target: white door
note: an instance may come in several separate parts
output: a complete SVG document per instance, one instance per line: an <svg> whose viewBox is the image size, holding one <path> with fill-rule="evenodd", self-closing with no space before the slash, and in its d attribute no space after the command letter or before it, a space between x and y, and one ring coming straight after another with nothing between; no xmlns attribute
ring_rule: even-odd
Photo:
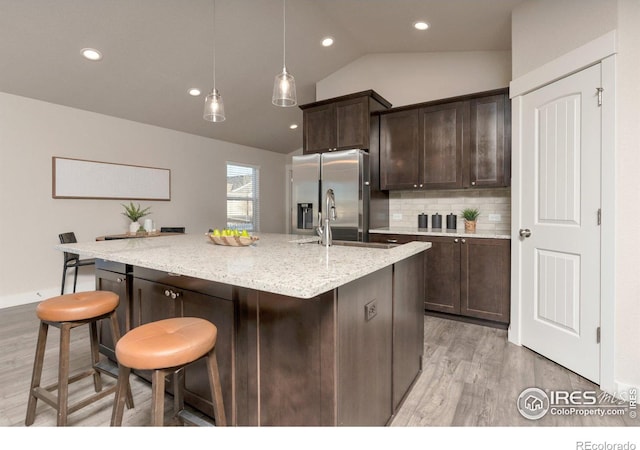
<svg viewBox="0 0 640 450"><path fill-rule="evenodd" d="M601 109L598 105L598 89L601 85L601 68L598 64L525 95L522 102L521 211L520 235L521 303L521 344L594 382L600 383L600 347L598 341L598 328L600 324L600 243L599 210L601 206Z"/></svg>

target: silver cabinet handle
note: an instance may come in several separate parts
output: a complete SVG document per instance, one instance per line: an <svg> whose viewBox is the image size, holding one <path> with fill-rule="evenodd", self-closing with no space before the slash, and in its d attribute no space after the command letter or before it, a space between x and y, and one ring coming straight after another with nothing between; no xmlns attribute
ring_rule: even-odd
<svg viewBox="0 0 640 450"><path fill-rule="evenodd" d="M422 188L423 186L423 184L420 184L419 187Z"/></svg>
<svg viewBox="0 0 640 450"><path fill-rule="evenodd" d="M124 280L121 278L119 276L116 280L117 283L122 283Z"/></svg>
<svg viewBox="0 0 640 450"><path fill-rule="evenodd" d="M168 297L172 294L171 293L169 290L165 290L164 293L165 296Z"/></svg>
<svg viewBox="0 0 640 450"><path fill-rule="evenodd" d="M461 239L461 241L463 244L467 242L466 241L463 237L463 239Z"/></svg>
<svg viewBox="0 0 640 450"><path fill-rule="evenodd" d="M397 243L397 239L387 239L387 242L390 243Z"/></svg>
<svg viewBox="0 0 640 450"><path fill-rule="evenodd" d="M456 237L454 240L454 243L458 243L459 241L458 237L457 239Z"/></svg>
<svg viewBox="0 0 640 450"><path fill-rule="evenodd" d="M476 184L475 180L474 182L473 180L471 183L472 186L475 186Z"/></svg>
<svg viewBox="0 0 640 450"><path fill-rule="evenodd" d="M520 237L527 238L531 236L531 230L529 229L520 229L519 232Z"/></svg>
<svg viewBox="0 0 640 450"><path fill-rule="evenodd" d="M417 184L414 184L413 187L416 188L417 188Z"/></svg>

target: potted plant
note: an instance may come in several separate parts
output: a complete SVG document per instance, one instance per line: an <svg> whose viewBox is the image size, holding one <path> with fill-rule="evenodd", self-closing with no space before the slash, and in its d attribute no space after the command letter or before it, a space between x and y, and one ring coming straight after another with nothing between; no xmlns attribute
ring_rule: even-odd
<svg viewBox="0 0 640 450"><path fill-rule="evenodd" d="M476 229L477 218L479 217L480 213L478 209L474 208L467 208L462 211L462 215L465 221L465 232L470 233L475 233Z"/></svg>
<svg viewBox="0 0 640 450"><path fill-rule="evenodd" d="M132 221L129 227L129 231L132 235L136 233L140 230L141 226L138 220L150 214L150 207L142 209L139 203L136 207L131 201L129 205L122 204L125 210L122 214L129 218Z"/></svg>

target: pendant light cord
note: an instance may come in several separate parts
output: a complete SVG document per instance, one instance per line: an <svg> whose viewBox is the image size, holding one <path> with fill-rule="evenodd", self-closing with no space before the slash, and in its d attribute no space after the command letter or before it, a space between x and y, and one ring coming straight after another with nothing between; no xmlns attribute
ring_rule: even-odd
<svg viewBox="0 0 640 450"><path fill-rule="evenodd" d="M286 69L286 0L283 0L283 69Z"/></svg>
<svg viewBox="0 0 640 450"><path fill-rule="evenodd" d="M215 3L216 4L215 0L213 0L213 88L215 92L216 79L215 75L216 69L216 25L215 21L216 13L215 9L216 9Z"/></svg>

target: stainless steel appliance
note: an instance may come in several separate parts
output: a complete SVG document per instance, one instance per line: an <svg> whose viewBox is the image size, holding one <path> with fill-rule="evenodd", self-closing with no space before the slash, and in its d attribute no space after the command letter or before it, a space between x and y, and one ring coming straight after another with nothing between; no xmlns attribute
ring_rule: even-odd
<svg viewBox="0 0 640 450"><path fill-rule="evenodd" d="M295 156L292 159L292 234L316 234L316 228L324 223L325 216L330 213L332 218L335 212L335 219L330 222L332 236L333 240L367 241L370 222L370 193L371 189L369 159L368 153L359 149ZM322 200L329 189L333 190L333 197L335 201L335 211L323 211L327 208Z"/></svg>

